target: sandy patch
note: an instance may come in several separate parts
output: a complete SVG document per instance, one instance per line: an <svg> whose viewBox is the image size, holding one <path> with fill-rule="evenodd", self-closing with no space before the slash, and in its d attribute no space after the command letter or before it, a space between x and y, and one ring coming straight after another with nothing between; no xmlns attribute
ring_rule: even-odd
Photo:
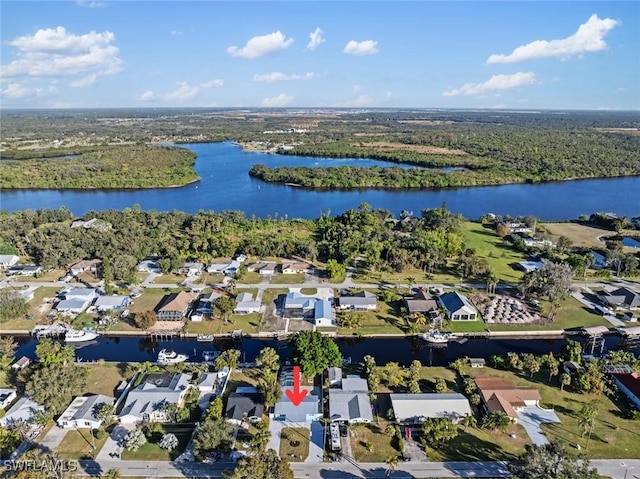
<svg viewBox="0 0 640 479"><path fill-rule="evenodd" d="M424 145L416 145L400 143L384 142L369 142L362 145L366 147L372 147L384 151L402 150L428 154L443 155L469 155L465 151L458 149L454 149Z"/></svg>

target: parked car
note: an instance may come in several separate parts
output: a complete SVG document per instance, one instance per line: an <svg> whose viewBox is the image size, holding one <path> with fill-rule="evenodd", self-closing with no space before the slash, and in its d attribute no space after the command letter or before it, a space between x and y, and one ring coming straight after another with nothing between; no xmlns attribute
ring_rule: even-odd
<svg viewBox="0 0 640 479"><path fill-rule="evenodd" d="M142 294L138 292L134 293L133 293L128 296L132 299L136 299L140 297L141 297Z"/></svg>
<svg viewBox="0 0 640 479"><path fill-rule="evenodd" d="M128 317L130 313L131 312L127 309L128 310L124 310L121 314L121 318L123 318L123 319Z"/></svg>

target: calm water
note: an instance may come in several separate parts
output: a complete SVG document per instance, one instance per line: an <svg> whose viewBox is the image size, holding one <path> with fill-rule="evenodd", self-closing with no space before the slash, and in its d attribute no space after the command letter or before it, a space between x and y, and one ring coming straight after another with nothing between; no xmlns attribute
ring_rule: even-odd
<svg viewBox="0 0 640 479"><path fill-rule="evenodd" d="M555 354L560 352L565 340L561 339L470 339L463 343L454 342L444 347L430 345L417 338L367 338L349 339L341 338L336 341L344 357L350 357L353 362L361 362L366 354L374 356L380 365L393 360L406 367L416 358L426 365L446 366L455 358L464 356L489 358L493 354L503 355L511 351L520 353L529 352L539 355L551 352ZM236 342L229 340L216 340L215 344L203 343L192 340L152 341L148 338L134 337L110 338L100 337L95 341L76 349L76 356L84 361L103 359L110 361L155 361L160 349L167 348L189 355L189 361L202 361L202 351L214 349L224 350L234 348L242 351L241 361L252 362L263 347L272 347L277 349L282 358L287 358L289 351L285 343L280 344L275 340L246 339ZM32 338L17 338L20 346L16 353L17 358L23 355L34 358L37 341ZM607 336L605 342L605 351L617 348L621 340L619 336ZM640 348L636 345L634 353L640 353Z"/></svg>
<svg viewBox="0 0 640 479"><path fill-rule="evenodd" d="M39 190L3 191L0 197L0 208L10 211L25 209L68 207L75 215L83 215L87 210L122 209L138 204L144 210L171 211L175 209L190 212L201 210L242 210L249 216L280 216L314 218L328 210L337 214L366 202L377 208L387 209L397 214L404 209L418 213L421 209L439 206L446 201L450 209L472 219L478 218L485 213L520 215L532 214L546 220L572 219L591 212L606 211L629 217L640 215L640 176L633 177L560 182L530 185L512 185L434 190L404 190L320 191L282 185L264 183L248 176L248 171L253 164L260 163L273 166L390 165L378 161L368 160L307 158L246 152L231 142L186 145L197 154L196 169L202 178L200 182L179 188L144 190L99 191L91 190Z"/></svg>
<svg viewBox="0 0 640 479"><path fill-rule="evenodd" d="M623 245L636 248L640 248L640 241L636 239L628 237L624 238L623 237L622 243Z"/></svg>

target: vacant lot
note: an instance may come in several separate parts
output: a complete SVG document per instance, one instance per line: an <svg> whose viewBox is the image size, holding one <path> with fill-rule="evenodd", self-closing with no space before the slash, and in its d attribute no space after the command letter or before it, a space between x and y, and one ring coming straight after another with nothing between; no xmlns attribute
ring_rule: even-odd
<svg viewBox="0 0 640 479"><path fill-rule="evenodd" d="M399 305L392 305L379 300L377 303L377 310L373 311L351 313L361 318L361 325L356 328L338 328L338 333L342 335L347 335L356 333L365 335L386 334L404 334L408 326L406 322L399 313ZM341 315L339 314L336 319L340 320Z"/></svg>
<svg viewBox="0 0 640 479"><path fill-rule="evenodd" d="M58 446L57 451L61 458L73 460L84 459L95 457L101 449L106 441L108 434L104 432L104 437L99 440L93 437L90 429L79 429L75 430L69 430L64 437L60 445Z"/></svg>
<svg viewBox="0 0 640 479"><path fill-rule="evenodd" d="M349 432L353 455L358 462L384 462L388 457L401 454L394 446L392 443L397 442L397 438L392 438L385 434L384 429L388 423L385 420L378 423L374 423L363 425L358 425L349 427Z"/></svg>
<svg viewBox="0 0 640 479"><path fill-rule="evenodd" d="M116 387L125 377L121 375L120 370L115 363L104 363L106 364L92 365L85 366L90 370L90 373L87 380L86 393L95 394L102 394L108 396L113 396Z"/></svg>
<svg viewBox="0 0 640 479"><path fill-rule="evenodd" d="M547 223L538 226L544 229L546 229L551 236L551 238L555 243L560 236L565 236L571 240L575 246L585 247L604 248L604 243L598 240L598 237L605 236L615 235L615 232L607 230L584 225L576 223Z"/></svg>
<svg viewBox="0 0 640 479"><path fill-rule="evenodd" d="M123 450L122 458L124 460L171 461L176 459L185 449L190 440L194 430L192 426L177 424L167 424L162 426L162 431L152 434L147 443L142 446L136 451ZM178 445L174 450L170 451L160 448L158 444L161 440L163 435L168 433L174 433L178 440Z"/></svg>
<svg viewBox="0 0 640 479"><path fill-rule="evenodd" d="M287 427L282 429L281 434L280 449L279 453L280 457L289 461L290 462L303 462L309 455L310 430L306 428L291 428Z"/></svg>

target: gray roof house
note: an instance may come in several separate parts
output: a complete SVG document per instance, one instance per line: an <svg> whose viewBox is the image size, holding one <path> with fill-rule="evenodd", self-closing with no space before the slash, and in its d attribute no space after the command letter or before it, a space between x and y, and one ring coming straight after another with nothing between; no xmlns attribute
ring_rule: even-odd
<svg viewBox="0 0 640 479"><path fill-rule="evenodd" d="M295 290L294 292L290 292L286 295L284 303L284 309L286 317L313 317L315 306L317 299L314 297L303 295Z"/></svg>
<svg viewBox="0 0 640 479"><path fill-rule="evenodd" d="M0 268L2 268L6 269L16 264L19 260L19 256L15 255L0 255Z"/></svg>
<svg viewBox="0 0 640 479"><path fill-rule="evenodd" d="M118 417L122 424L135 424L145 421L167 422L170 418L163 410L163 406L168 403L182 404L187 393L191 376L187 374L177 374L166 373L162 374L148 374L137 387L129 392L124 406Z"/></svg>
<svg viewBox="0 0 640 479"><path fill-rule="evenodd" d="M55 309L60 312L78 314L85 310L89 306L90 302L89 300L73 299L66 299L61 301L56 304Z"/></svg>
<svg viewBox="0 0 640 479"><path fill-rule="evenodd" d="M439 296L439 301L445 309L448 317L452 321L473 321L478 319L478 312L466 297L455 291L453 292L449 292Z"/></svg>
<svg viewBox="0 0 640 479"><path fill-rule="evenodd" d="M252 423L259 421L264 413L264 407L262 394L256 393L251 393L241 394L236 392L230 394L227 400L227 405L225 413L225 417L231 422L238 425L246 420Z"/></svg>
<svg viewBox="0 0 640 479"><path fill-rule="evenodd" d="M252 294L248 293L241 293L237 295L236 300L237 304L233 311L236 314L245 314L256 313L260 311L261 305L261 301L254 301Z"/></svg>
<svg viewBox="0 0 640 479"><path fill-rule="evenodd" d="M13 401L17 396L17 390L12 388L0 388L0 409L6 409Z"/></svg>
<svg viewBox="0 0 640 479"><path fill-rule="evenodd" d="M610 292L605 292L601 293L601 298L610 305L629 309L636 308L640 308L640 293L637 292L626 287L622 287Z"/></svg>
<svg viewBox="0 0 640 479"><path fill-rule="evenodd" d="M341 384L342 378L342 369L338 367L331 367L327 369L328 373L328 379L330 386L338 386Z"/></svg>
<svg viewBox="0 0 640 479"><path fill-rule="evenodd" d="M437 315L438 309L438 305L437 301L428 296L426 292L422 288L411 298L405 299L405 304L409 313L411 314L420 313L428 313L435 312Z"/></svg>
<svg viewBox="0 0 640 479"><path fill-rule="evenodd" d="M130 299L129 296L117 295L108 296L104 295L100 295L96 300L94 304L97 310L102 312L107 311L111 311L115 310L122 309L128 304Z"/></svg>
<svg viewBox="0 0 640 479"><path fill-rule="evenodd" d="M350 296L340 296L338 301L339 309L344 310L365 311L377 309L377 299L375 294L366 291L362 291Z"/></svg>
<svg viewBox="0 0 640 479"><path fill-rule="evenodd" d="M342 421L350 423L370 423L373 419L367 381L357 376L348 376L342 380L341 388L329 389L329 417L331 421Z"/></svg>
<svg viewBox="0 0 640 479"><path fill-rule="evenodd" d="M97 419L97 414L102 406L106 404L114 404L114 398L102 395L94 395L86 397L76 397L57 420L58 426L64 428L87 428L96 429L101 426L103 420Z"/></svg>
<svg viewBox="0 0 640 479"><path fill-rule="evenodd" d="M278 403L275 404L272 416L273 420L280 421L299 422L301 423L315 421L322 417L321 398L320 388L301 386L301 389L305 389L309 391L301 403L296 407L292 407L292 403L286 395L285 391L291 386L282 387L282 396Z"/></svg>
<svg viewBox="0 0 640 479"><path fill-rule="evenodd" d="M396 421L403 424L418 424L424 422L426 418L435 418L444 417L449 418L452 422L457 423L466 415L471 415L471 409L468 399L462 394L457 393L445 394L432 394L424 393L422 394L390 394L390 397Z"/></svg>
<svg viewBox="0 0 640 479"><path fill-rule="evenodd" d="M322 327L331 326L335 326L335 317L333 309L331 302L328 298L323 298L325 299L319 300L315 303L314 318L314 325Z"/></svg>
<svg viewBox="0 0 640 479"><path fill-rule="evenodd" d="M43 271L42 266L36 265L15 265L8 267L7 272L12 275L34 276Z"/></svg>
<svg viewBox="0 0 640 479"><path fill-rule="evenodd" d="M44 412L45 407L35 402L28 396L22 396L6 413L0 420L0 425L4 427L9 427L14 424L20 422L29 422L36 411L40 411Z"/></svg>

